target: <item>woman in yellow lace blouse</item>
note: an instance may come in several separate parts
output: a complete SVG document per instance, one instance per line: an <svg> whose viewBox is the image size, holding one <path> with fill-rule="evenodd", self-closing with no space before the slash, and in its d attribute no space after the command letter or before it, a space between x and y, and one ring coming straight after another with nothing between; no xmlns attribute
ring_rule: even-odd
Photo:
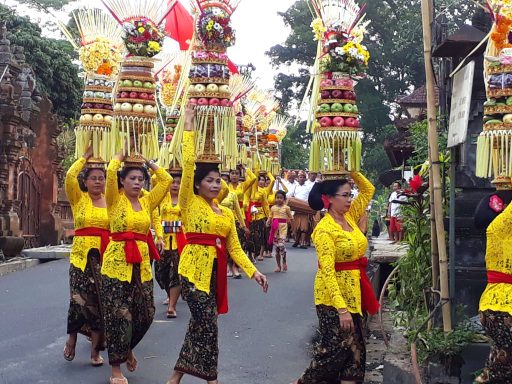
<svg viewBox="0 0 512 384"><path fill-rule="evenodd" d="M118 153L109 164L107 171L106 200L110 224L111 240L105 252L101 271L103 279L101 300L104 311L105 329L109 359L112 370L110 384L128 384L120 368L121 363L126 363L128 371L135 371L138 363L133 353L133 349L141 340L151 325L154 316L153 285L150 258L159 259L158 252L152 241L150 230L152 212L156 209L169 189L172 179L165 170L160 168L151 161L147 164L154 172L158 183L150 192L141 197L142 189L149 176L145 168L138 166L126 166L120 170L124 157Z"/></svg>
<svg viewBox="0 0 512 384"><path fill-rule="evenodd" d="M497 199L488 203L486 209L492 209L501 211L487 228L486 255L485 259L488 278L488 284L481 297L479 306L481 322L492 342L490 355L481 374L475 379L475 383L509 383L512 377L512 203L503 210L505 204ZM482 214L477 210L477 214Z"/></svg>
<svg viewBox="0 0 512 384"><path fill-rule="evenodd" d="M175 169L171 169L170 173L173 179L170 189L164 198L159 208L161 218L164 228L164 252L163 256L159 262L155 263L155 276L159 286L167 293L167 318L176 318L176 305L181 292L181 286L178 273L179 257L177 236L182 236L181 213L178 201L178 197L181 181L181 170Z"/></svg>
<svg viewBox="0 0 512 384"><path fill-rule="evenodd" d="M247 212L247 216L249 218L249 225L250 237L247 245L247 249L252 258L257 258L257 260L262 261L266 246L266 241L265 236L266 232L265 227L266 221L270 213L268 201L268 190L266 186L266 176L263 174L259 174L257 183L254 183L252 187L249 204ZM256 173L259 173L259 169L255 169Z"/></svg>
<svg viewBox="0 0 512 384"><path fill-rule="evenodd" d="M179 269L182 285L182 296L186 300L191 312L190 322L178 360L168 383L179 384L184 374L189 374L205 380L211 384L217 383L218 340L217 315L228 311L227 300L226 257L227 251L236 263L242 268L249 278L254 279L266 291L268 286L265 276L258 272L242 250L237 236L234 217L230 210L216 204L215 200L218 196L221 186L220 173L216 164L198 164L194 172L194 134L193 130L195 114L190 105L185 111L185 130L183 138L183 174L179 197L183 223L186 235L187 243L181 254Z"/></svg>
<svg viewBox="0 0 512 384"><path fill-rule="evenodd" d="M364 381L366 351L362 330L362 317L364 312L375 313L378 309L378 304L366 273L367 260L364 256L368 245L367 240L356 224L364 213L374 193L374 186L360 173L352 173L352 177L357 184L360 193L353 202L351 188L347 180L330 180L315 184L309 195L309 206L317 211L323 208L329 210L316 227L312 236L317 251L319 268L315 279L314 290L315 303L320 326L321 340L310 365L296 383L302 384L317 383L352 383Z"/></svg>
<svg viewBox="0 0 512 384"><path fill-rule="evenodd" d="M77 336L79 332L91 337L91 364L94 366L103 365L103 360L98 351L103 348L103 320L101 315L99 302L101 279L100 271L101 265L101 255L104 251L109 241L109 224L104 194L105 184L105 170L101 168L90 168L86 161L93 155L90 149L86 154L72 165L67 173L65 181L65 189L73 212L75 233L70 255L69 283L70 287L70 301L68 313L67 328L68 338L64 350L64 358L70 362L74 359ZM79 183L79 175L82 171L81 183Z"/></svg>
<svg viewBox="0 0 512 384"><path fill-rule="evenodd" d="M249 233L248 229L245 224L245 219L243 215L241 210L238 196L235 190L230 187L228 195L219 203L223 206L231 210L234 214L237 233L242 249L244 249L245 237L246 233ZM228 254L228 277L233 277L236 279L242 279L239 269ZM230 172L221 172L221 176L224 181L229 185L230 179ZM242 198L243 200L243 193Z"/></svg>

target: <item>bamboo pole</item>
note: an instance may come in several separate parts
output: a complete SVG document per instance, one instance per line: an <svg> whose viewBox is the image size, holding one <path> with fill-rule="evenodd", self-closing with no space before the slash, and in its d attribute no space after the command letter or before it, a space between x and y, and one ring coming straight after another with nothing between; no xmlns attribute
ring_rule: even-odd
<svg viewBox="0 0 512 384"><path fill-rule="evenodd" d="M422 0L421 5L424 49L424 57L426 77L427 99L428 139L431 159L430 163L432 180L429 181L433 184L431 191L434 193L429 197L433 198L434 214L439 257L439 272L441 296L442 305L443 325L444 331L448 332L452 330L451 308L448 275L448 263L444 223L444 216L442 204L442 191L439 156L437 130L434 79L431 50L432 40L431 32L432 14L431 0Z"/></svg>

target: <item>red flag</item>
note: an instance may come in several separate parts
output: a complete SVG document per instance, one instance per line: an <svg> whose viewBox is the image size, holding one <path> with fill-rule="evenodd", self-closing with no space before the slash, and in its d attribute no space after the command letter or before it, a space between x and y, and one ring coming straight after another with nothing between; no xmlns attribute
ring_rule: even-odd
<svg viewBox="0 0 512 384"><path fill-rule="evenodd" d="M189 48L190 42L193 36L194 28L194 22L193 18L181 3L179 0L166 18L165 29L167 35L178 42L181 50L186 50Z"/></svg>
<svg viewBox="0 0 512 384"><path fill-rule="evenodd" d="M167 35L178 42L181 50L188 50L194 31L194 19L183 5L181 4L180 0L178 0L169 14L166 18L165 29ZM233 74L238 74L239 72L237 66L230 60L228 60L228 67Z"/></svg>

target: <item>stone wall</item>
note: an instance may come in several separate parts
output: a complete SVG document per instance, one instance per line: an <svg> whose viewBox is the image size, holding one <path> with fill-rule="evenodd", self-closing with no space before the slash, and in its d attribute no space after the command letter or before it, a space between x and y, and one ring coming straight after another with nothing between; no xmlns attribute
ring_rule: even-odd
<svg viewBox="0 0 512 384"><path fill-rule="evenodd" d="M0 204L0 256L12 257L18 254L24 246L56 245L62 236L63 224L60 213L65 210L66 203L57 199L64 174L60 163L62 159L56 140L61 131L61 124L57 115L53 113L53 106L50 100L40 95L37 90L37 75L25 61L24 49L10 44L6 26L0 23Z"/></svg>

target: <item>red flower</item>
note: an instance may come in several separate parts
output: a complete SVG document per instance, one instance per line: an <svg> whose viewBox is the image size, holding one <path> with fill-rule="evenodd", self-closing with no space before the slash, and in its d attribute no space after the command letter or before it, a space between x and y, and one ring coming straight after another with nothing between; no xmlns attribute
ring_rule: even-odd
<svg viewBox="0 0 512 384"><path fill-rule="evenodd" d="M421 186L422 186L423 182L423 181L420 175L415 175L409 180L409 184L412 190L413 190L416 194Z"/></svg>

